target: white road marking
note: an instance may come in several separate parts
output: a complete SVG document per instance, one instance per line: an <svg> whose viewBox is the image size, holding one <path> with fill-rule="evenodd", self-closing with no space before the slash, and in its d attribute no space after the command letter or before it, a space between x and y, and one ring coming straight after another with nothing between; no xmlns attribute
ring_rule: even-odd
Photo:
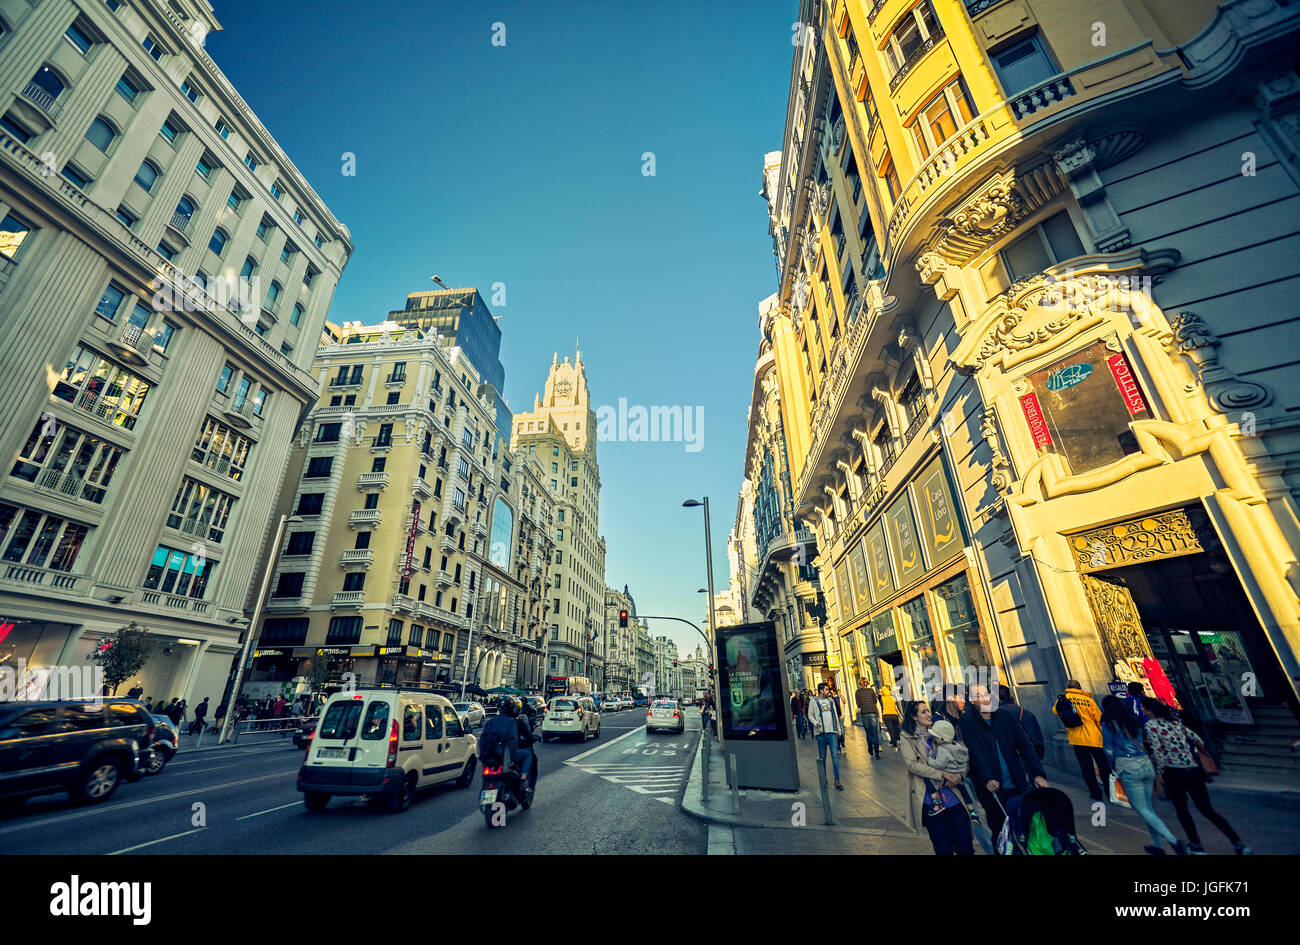
<svg viewBox="0 0 1300 945"><path fill-rule="evenodd" d="M21 830L50 825L99 814L113 812L146 804L150 804L211 791L286 777L296 777L298 768L295 764L295 770L222 784L205 786L167 795L146 798L119 804L111 804L88 810L64 814L0 828L0 835L16 832Z"/></svg>
<svg viewBox="0 0 1300 945"><path fill-rule="evenodd" d="M199 832L208 828L201 827L171 836L162 838L108 853L107 855L116 855L129 852L160 843Z"/></svg>
<svg viewBox="0 0 1300 945"><path fill-rule="evenodd" d="M292 803L246 815L235 818L237 821L247 819L268 813L299 806L299 802Z"/></svg>
<svg viewBox="0 0 1300 945"><path fill-rule="evenodd" d="M571 765L583 758L609 747L623 740L641 732L642 728L633 728L623 735L604 743L568 760L564 763Z"/></svg>
<svg viewBox="0 0 1300 945"><path fill-rule="evenodd" d="M665 797L659 797L655 799L664 803L672 805L673 802L671 798Z"/></svg>
<svg viewBox="0 0 1300 945"><path fill-rule="evenodd" d="M626 785L631 790L645 795L655 794L676 793L677 787L661 788L649 788L639 785Z"/></svg>

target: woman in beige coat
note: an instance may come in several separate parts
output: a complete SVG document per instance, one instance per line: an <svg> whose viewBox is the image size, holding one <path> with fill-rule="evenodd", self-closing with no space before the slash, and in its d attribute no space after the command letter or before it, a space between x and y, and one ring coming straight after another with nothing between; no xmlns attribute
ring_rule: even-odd
<svg viewBox="0 0 1300 945"><path fill-rule="evenodd" d="M909 825L918 833L923 825L931 839L936 855L973 855L973 842L970 817L962 800L956 789L962 784L966 771L948 772L933 767L929 762L933 755L930 733L932 718L929 706L921 700L905 704L899 750L908 771Z"/></svg>

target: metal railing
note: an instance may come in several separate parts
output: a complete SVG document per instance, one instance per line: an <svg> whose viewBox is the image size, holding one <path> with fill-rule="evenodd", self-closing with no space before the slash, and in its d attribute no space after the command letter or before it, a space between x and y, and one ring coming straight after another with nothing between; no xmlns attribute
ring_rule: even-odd
<svg viewBox="0 0 1300 945"><path fill-rule="evenodd" d="M892 93L901 82L902 82L919 61L941 41L946 37L942 28L938 28L916 49L907 58L890 80L889 86Z"/></svg>
<svg viewBox="0 0 1300 945"><path fill-rule="evenodd" d="M192 220L192 216L177 212L172 215L169 225L174 229L183 234L188 234L188 228Z"/></svg>
<svg viewBox="0 0 1300 945"><path fill-rule="evenodd" d="M22 95L30 102L38 107L52 120L57 119L60 112L61 106L56 97L34 82L29 82L23 90Z"/></svg>

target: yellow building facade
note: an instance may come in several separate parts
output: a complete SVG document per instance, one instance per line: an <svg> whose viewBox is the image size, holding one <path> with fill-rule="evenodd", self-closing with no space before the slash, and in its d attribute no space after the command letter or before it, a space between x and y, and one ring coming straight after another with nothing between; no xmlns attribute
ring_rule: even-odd
<svg viewBox="0 0 1300 945"><path fill-rule="evenodd" d="M817 531L817 566L828 595L827 624L839 644L844 686L865 674L921 697L936 680L998 678L1043 719L1069 677L1102 696L1113 682L1137 680L1162 693L1167 683L1230 768L1294 772L1282 743L1294 733L1300 632L1295 413L1300 397L1292 363L1300 328L1288 310L1297 286L1297 119L1300 85L1286 58L1300 24L1293 6L1266 1L1064 4L1047 0L805 1L790 82L784 149L764 160L764 184L780 282L767 336L772 350L796 510Z"/></svg>

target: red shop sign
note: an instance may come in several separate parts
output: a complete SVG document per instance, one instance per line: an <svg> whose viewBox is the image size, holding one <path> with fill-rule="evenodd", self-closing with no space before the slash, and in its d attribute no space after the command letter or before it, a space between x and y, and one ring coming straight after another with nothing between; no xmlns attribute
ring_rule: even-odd
<svg viewBox="0 0 1300 945"><path fill-rule="evenodd" d="M1026 418L1033 440L1036 449L1042 449L1051 445L1052 440L1036 394L1031 392L1019 398L1021 406Z"/></svg>
<svg viewBox="0 0 1300 945"><path fill-rule="evenodd" d="M409 579L412 568L418 527L419 527L420 503L416 500L413 504L412 517L405 554L403 559L402 578Z"/></svg>
<svg viewBox="0 0 1300 945"><path fill-rule="evenodd" d="M1146 413L1147 409L1144 400L1123 353L1118 353L1109 357L1107 361L1115 381L1131 415Z"/></svg>

